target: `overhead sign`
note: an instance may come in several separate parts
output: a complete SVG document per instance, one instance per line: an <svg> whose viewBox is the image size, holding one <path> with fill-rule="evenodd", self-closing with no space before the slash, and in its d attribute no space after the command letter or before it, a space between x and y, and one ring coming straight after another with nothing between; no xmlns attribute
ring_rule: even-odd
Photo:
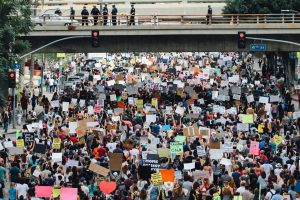
<svg viewBox="0 0 300 200"><path fill-rule="evenodd" d="M65 57L65 53L57 53L57 58L64 58Z"/></svg>
<svg viewBox="0 0 300 200"><path fill-rule="evenodd" d="M251 44L250 47L250 51L266 51L267 49L267 45L265 44Z"/></svg>

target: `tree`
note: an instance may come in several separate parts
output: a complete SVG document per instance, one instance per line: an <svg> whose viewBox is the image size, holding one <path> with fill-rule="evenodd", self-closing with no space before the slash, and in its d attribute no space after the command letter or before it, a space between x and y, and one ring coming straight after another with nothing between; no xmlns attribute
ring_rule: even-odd
<svg viewBox="0 0 300 200"><path fill-rule="evenodd" d="M277 13L281 13L281 10L293 10L300 11L300 1L298 0L246 0L226 0L226 5L223 10L224 15L225 14L264 14Z"/></svg>
<svg viewBox="0 0 300 200"><path fill-rule="evenodd" d="M0 53L1 51L0 58L0 66L4 66L8 65L11 66L14 61L18 61L17 56L23 52L29 49L30 43L19 36L28 34L31 30L31 19L30 21L31 12L30 8L31 2L30 0L0 0ZM4 79L0 77L1 82L0 87L6 85ZM7 93L7 88L2 87L2 91L0 95ZM1 104L0 107L4 107Z"/></svg>

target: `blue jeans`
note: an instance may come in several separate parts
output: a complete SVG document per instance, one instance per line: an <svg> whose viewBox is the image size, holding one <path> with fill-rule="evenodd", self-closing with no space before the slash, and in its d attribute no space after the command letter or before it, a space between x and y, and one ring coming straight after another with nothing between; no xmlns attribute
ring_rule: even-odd
<svg viewBox="0 0 300 200"><path fill-rule="evenodd" d="M8 122L4 122L4 123L3 127L6 134L8 131Z"/></svg>

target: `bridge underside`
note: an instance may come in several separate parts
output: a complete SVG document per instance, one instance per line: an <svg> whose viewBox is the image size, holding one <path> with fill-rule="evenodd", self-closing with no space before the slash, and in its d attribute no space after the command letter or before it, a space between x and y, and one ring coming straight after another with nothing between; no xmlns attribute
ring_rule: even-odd
<svg viewBox="0 0 300 200"><path fill-rule="evenodd" d="M100 41L100 47L96 48L92 47L90 38L81 38L68 40L57 43L43 49L39 52L51 53L52 52L64 52L68 53L93 52L160 52L183 51L189 52L198 51L218 51L222 52L231 51L242 51L237 48L237 34L231 35L227 34L221 35L211 34L191 35L185 34L187 35L102 35ZM249 51L250 44L262 43L267 44L267 51L286 51L284 52L300 51L300 46L295 45L271 42L247 40L247 47L244 51ZM32 43L31 49L33 50L60 38L67 37L65 36L29 36L25 38ZM273 35L263 34L259 35L255 34L246 36L252 37L265 38L284 40L300 43L300 30L298 34Z"/></svg>

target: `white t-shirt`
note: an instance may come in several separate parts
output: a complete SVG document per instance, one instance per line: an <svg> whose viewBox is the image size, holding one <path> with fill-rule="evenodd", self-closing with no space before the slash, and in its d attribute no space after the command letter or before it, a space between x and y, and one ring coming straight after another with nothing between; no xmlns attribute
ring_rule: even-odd
<svg viewBox="0 0 300 200"><path fill-rule="evenodd" d="M24 199L27 199L27 192L29 189L29 188L27 184L17 184L16 186L16 190L18 194L18 198L23 195Z"/></svg>
<svg viewBox="0 0 300 200"><path fill-rule="evenodd" d="M49 85L52 86L54 85L54 79L49 79Z"/></svg>
<svg viewBox="0 0 300 200"><path fill-rule="evenodd" d="M138 158L139 152L139 150L137 149L133 149L131 150L130 151L130 155L132 160L134 156L137 158Z"/></svg>
<svg viewBox="0 0 300 200"><path fill-rule="evenodd" d="M115 143L109 143L105 146L110 150L108 151L113 152L114 148L115 150L116 148L117 143L113 142Z"/></svg>

